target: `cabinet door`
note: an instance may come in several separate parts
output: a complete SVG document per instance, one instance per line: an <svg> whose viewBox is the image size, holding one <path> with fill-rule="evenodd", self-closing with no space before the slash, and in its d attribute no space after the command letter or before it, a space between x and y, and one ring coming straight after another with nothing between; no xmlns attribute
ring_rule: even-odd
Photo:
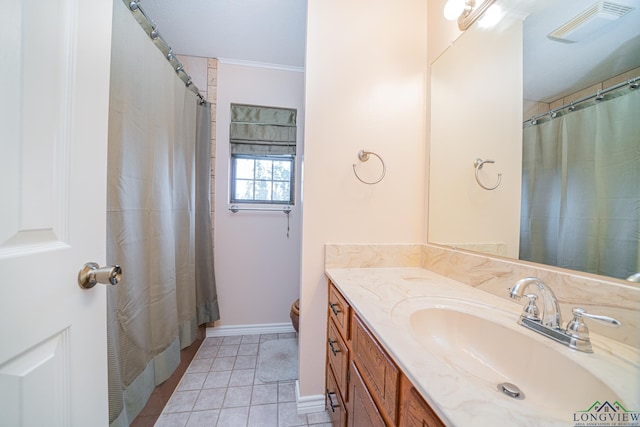
<svg viewBox="0 0 640 427"><path fill-rule="evenodd" d="M444 424L433 411L406 377L402 374L401 383L401 403L399 427L444 427Z"/></svg>
<svg viewBox="0 0 640 427"><path fill-rule="evenodd" d="M349 427L385 427L385 423L365 385L356 366L351 361L350 370L350 383L349 388L350 402L348 422Z"/></svg>
<svg viewBox="0 0 640 427"><path fill-rule="evenodd" d="M397 419L397 402L399 387L399 370L356 315L352 320L352 345L353 359L371 393L391 425L396 425Z"/></svg>

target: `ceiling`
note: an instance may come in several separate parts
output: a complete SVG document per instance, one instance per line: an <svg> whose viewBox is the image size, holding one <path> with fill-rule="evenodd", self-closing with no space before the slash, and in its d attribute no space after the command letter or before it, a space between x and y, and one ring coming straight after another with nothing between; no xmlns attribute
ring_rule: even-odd
<svg viewBox="0 0 640 427"><path fill-rule="evenodd" d="M600 82L634 68L640 67L640 0L613 0L606 2L635 8L632 11L576 43L563 43L549 39L547 35L565 23L595 4L598 0L536 0L533 6L535 10L525 19L523 40L524 48L524 99L549 102Z"/></svg>
<svg viewBox="0 0 640 427"><path fill-rule="evenodd" d="M155 22L162 36L172 48L174 53L193 56L222 58L239 61L246 61L292 67L303 67L305 55L306 23L306 0L141 0L140 4L149 17Z"/></svg>
<svg viewBox="0 0 640 427"><path fill-rule="evenodd" d="M141 0L140 4L152 20L158 25L158 29L175 53L194 56L223 58L229 60L254 62L291 67L304 67L307 0ZM499 3L510 5L520 14L529 14L524 23L524 73L525 99L551 101L636 67L640 67L640 0L610 0L616 3L633 7L634 10L579 43L567 44L548 39L546 35L594 4L598 0L500 0Z"/></svg>

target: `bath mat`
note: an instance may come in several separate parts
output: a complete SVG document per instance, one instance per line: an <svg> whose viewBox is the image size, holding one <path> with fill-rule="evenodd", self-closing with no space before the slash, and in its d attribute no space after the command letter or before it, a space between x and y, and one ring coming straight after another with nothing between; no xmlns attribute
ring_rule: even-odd
<svg viewBox="0 0 640 427"><path fill-rule="evenodd" d="M263 382L275 382L280 381L293 380L298 378L298 346L297 339L277 339L265 341L260 344L257 362L257 377Z"/></svg>

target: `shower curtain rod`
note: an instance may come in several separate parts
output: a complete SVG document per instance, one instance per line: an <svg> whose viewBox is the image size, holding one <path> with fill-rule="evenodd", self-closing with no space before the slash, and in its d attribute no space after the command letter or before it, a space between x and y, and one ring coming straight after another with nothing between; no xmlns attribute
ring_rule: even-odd
<svg viewBox="0 0 640 427"><path fill-rule="evenodd" d="M567 109L572 112L577 104L596 98L598 101L603 99L605 94L628 85L632 89L638 88L639 84L640 76L636 77L628 80L605 89L599 90L595 93L581 98L556 108L550 110L544 113L534 116L529 119L524 121L523 124L530 122L534 125L537 124L537 120L548 115L552 118L555 118L558 112L564 109Z"/></svg>
<svg viewBox="0 0 640 427"><path fill-rule="evenodd" d="M139 0L123 0L138 22L161 52L163 53L174 69L179 78L183 81L187 88L196 94L200 101L200 104L206 104L207 102L204 97L200 94L199 90L193 83L190 76L184 69L182 64L173 53L171 48L164 38L160 34L155 23L148 16L140 4Z"/></svg>

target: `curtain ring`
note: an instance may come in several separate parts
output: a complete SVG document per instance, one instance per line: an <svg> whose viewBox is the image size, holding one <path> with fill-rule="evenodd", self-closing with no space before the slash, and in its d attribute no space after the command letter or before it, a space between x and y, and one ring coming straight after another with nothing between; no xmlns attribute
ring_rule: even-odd
<svg viewBox="0 0 640 427"><path fill-rule="evenodd" d="M478 175L480 170L485 163L495 163L495 160L483 160L478 158L474 161L475 173L475 178L477 182L483 189L488 190L494 190L501 184L502 174L498 172L498 179L496 184L492 187L487 187L481 183Z"/></svg>
<svg viewBox="0 0 640 427"><path fill-rule="evenodd" d="M374 152L370 152L363 150L359 150L358 157L361 162L365 162L369 160L369 156L372 155L376 157L380 160L382 167L382 172L378 179L372 182L366 181L360 178L357 172L357 165L353 163L353 170L355 175L358 180L365 184L372 185L379 183L384 177L386 173L386 168L385 164L383 160L379 155Z"/></svg>

